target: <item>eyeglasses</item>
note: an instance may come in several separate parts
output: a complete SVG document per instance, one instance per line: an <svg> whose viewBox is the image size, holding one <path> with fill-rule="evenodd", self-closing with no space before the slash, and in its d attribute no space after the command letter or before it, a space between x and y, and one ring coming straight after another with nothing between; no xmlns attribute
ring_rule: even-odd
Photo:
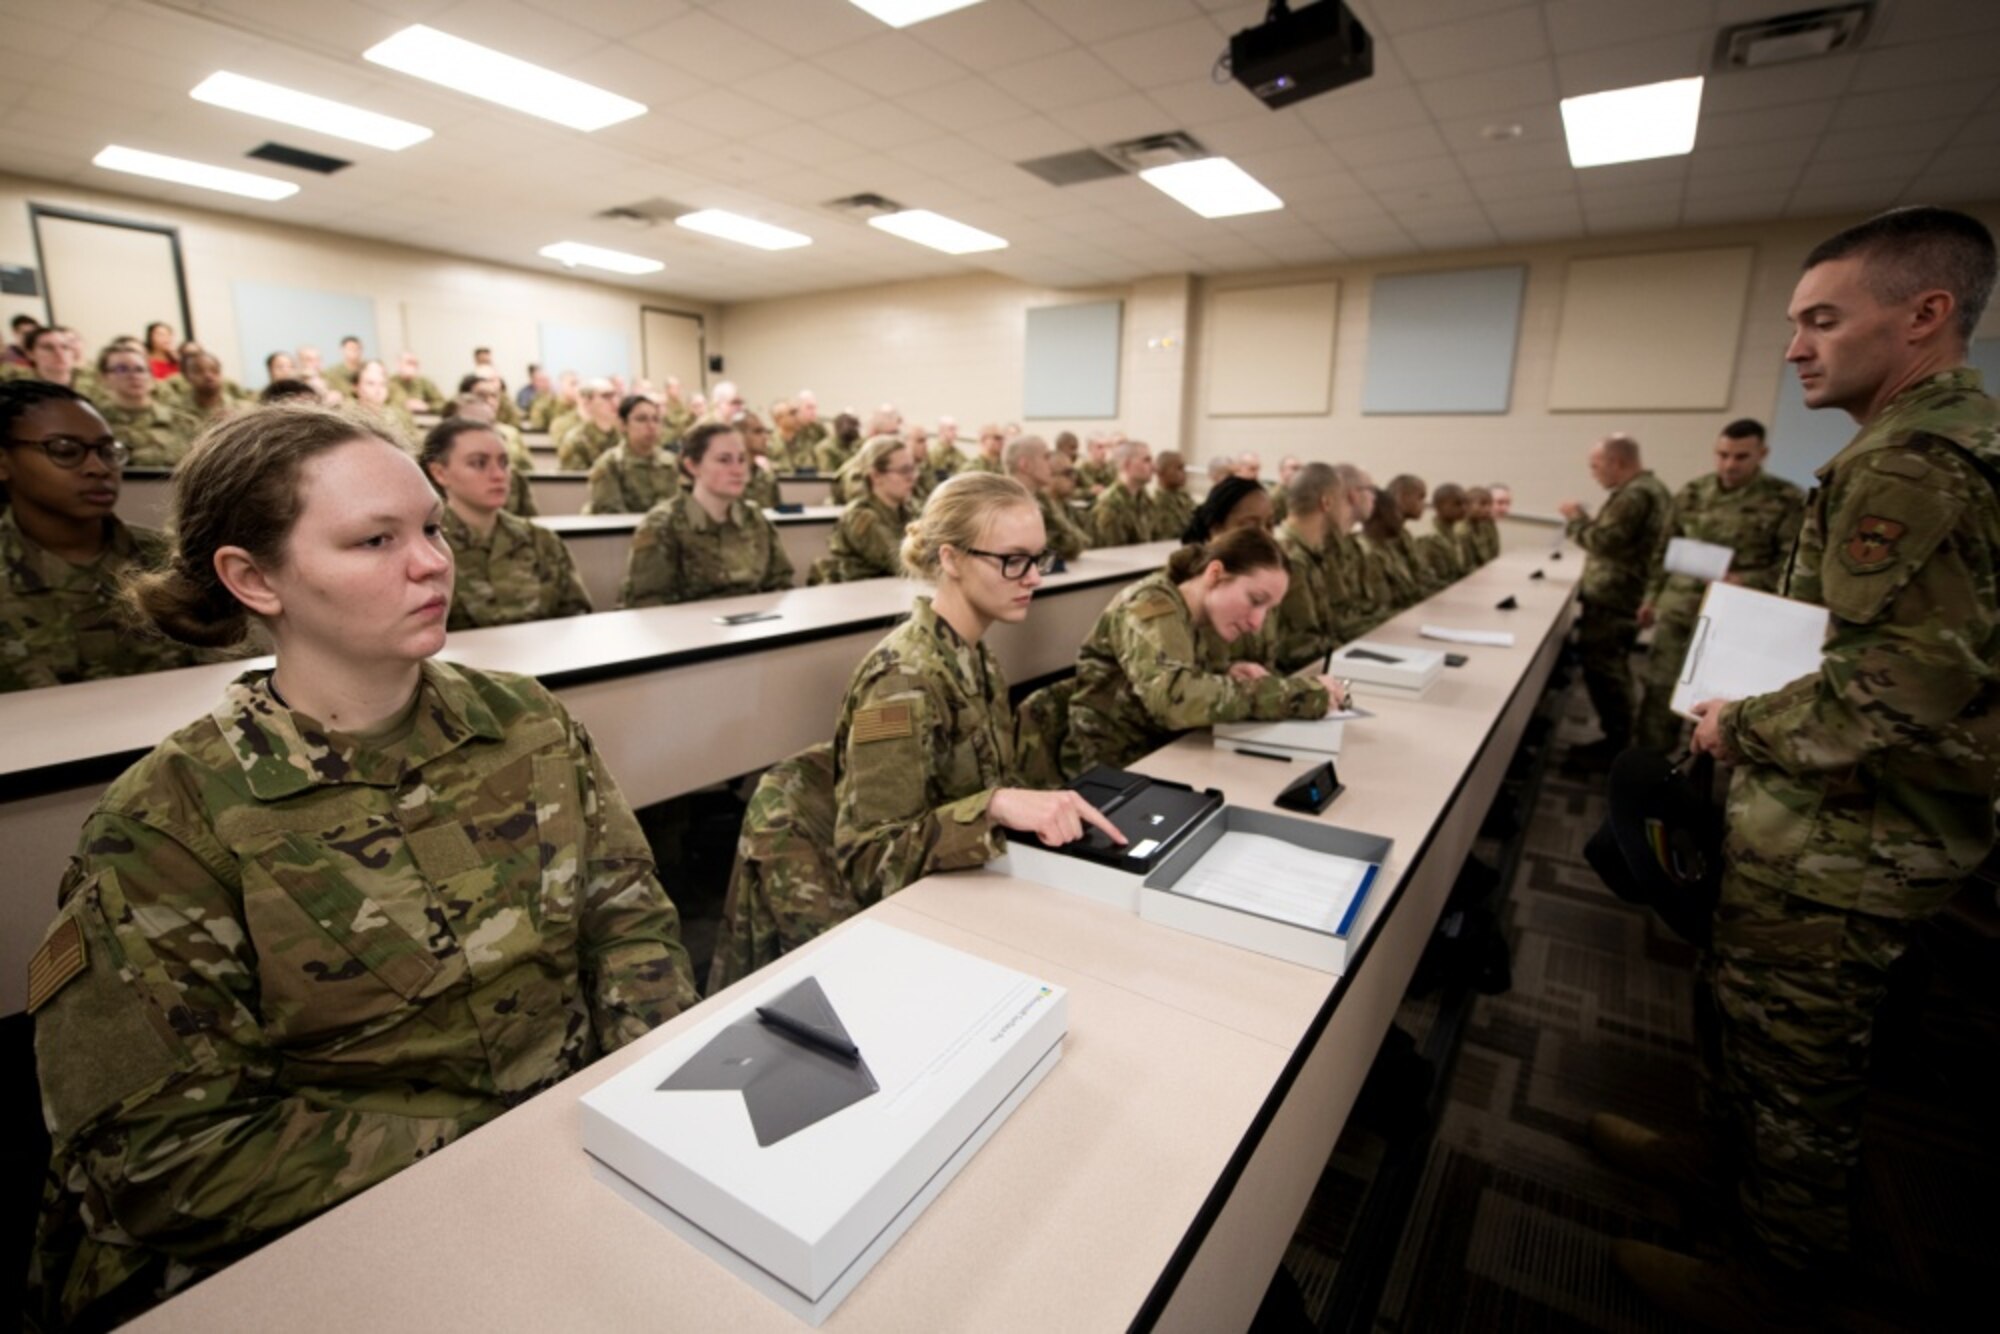
<svg viewBox="0 0 2000 1334"><path fill-rule="evenodd" d="M1057 553L1049 548L1035 554L990 552L967 547L964 552L968 555L993 559L998 563L1003 578L1012 581L1017 581L1025 577L1031 567L1043 574L1049 573L1057 560Z"/></svg>
<svg viewBox="0 0 2000 1334"><path fill-rule="evenodd" d="M141 375L150 373L149 367L143 364L134 365L113 363L105 367L105 374L124 375Z"/></svg>
<svg viewBox="0 0 2000 1334"><path fill-rule="evenodd" d="M56 466L66 469L75 469L81 466L87 456L94 453L108 466L114 469L121 469L131 459L131 449L123 443L109 438L89 442L66 436L54 436L38 440L18 440L7 442L14 445L39 447Z"/></svg>
<svg viewBox="0 0 2000 1334"><path fill-rule="evenodd" d="M914 477L918 470L913 463L899 466L880 468L878 472L904 477Z"/></svg>

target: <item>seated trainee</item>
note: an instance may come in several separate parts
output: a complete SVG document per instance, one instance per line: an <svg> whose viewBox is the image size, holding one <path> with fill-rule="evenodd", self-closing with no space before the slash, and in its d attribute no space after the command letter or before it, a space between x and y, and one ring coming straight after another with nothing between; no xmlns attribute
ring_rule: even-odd
<svg viewBox="0 0 2000 1334"><path fill-rule="evenodd" d="M1241 527L1175 553L1165 569L1134 583L1112 600L1079 653L1076 690L1071 699L1063 769L1074 774L1099 763L1120 768L1193 728L1249 719L1317 718L1346 703L1335 679L1322 675L1291 676L1271 673L1253 662L1229 663L1226 646L1260 630L1266 616L1282 602L1289 584L1284 555L1261 527Z"/></svg>
<svg viewBox="0 0 2000 1334"><path fill-rule="evenodd" d="M1286 558L1290 580L1285 597L1267 623L1263 637L1268 641L1268 662L1279 670L1294 671L1319 661L1343 642L1339 631L1360 610L1361 594L1354 588L1332 537L1352 525L1352 512L1348 491L1334 466L1314 461L1295 468L1284 490L1286 515L1275 536Z"/></svg>
<svg viewBox="0 0 2000 1334"><path fill-rule="evenodd" d="M440 528L457 564L456 589L447 628L457 630L587 614L594 609L564 541L556 534L506 510L511 488L511 474L505 445L489 424L453 417L440 423L426 435L419 457L426 475L444 499Z"/></svg>
<svg viewBox="0 0 2000 1334"><path fill-rule="evenodd" d="M878 436L855 457L855 475L862 491L844 510L830 539L827 566L832 582L847 582L902 574L899 552L905 530L919 510L913 498L917 470L904 443L895 436Z"/></svg>
<svg viewBox="0 0 2000 1334"><path fill-rule="evenodd" d="M1267 531L1273 526L1275 513L1270 494L1256 481L1231 474L1219 480L1193 511L1184 530L1179 534L1182 544L1202 544L1236 528L1252 528Z"/></svg>
<svg viewBox="0 0 2000 1334"><path fill-rule="evenodd" d="M420 438L414 417L399 403L391 402L389 377L381 361L368 360L354 373L352 410L373 426L387 433L390 438L409 447Z"/></svg>
<svg viewBox="0 0 2000 1334"><path fill-rule="evenodd" d="M626 396L617 407L623 438L597 457L589 469L589 497L582 512L589 514L646 513L682 490L677 460L664 449L665 426L662 408L649 398L635 394Z"/></svg>
<svg viewBox="0 0 2000 1334"><path fill-rule="evenodd" d="M155 381L144 349L134 341L109 344L99 355L96 366L104 388L98 408L114 434L130 451L132 465L145 467L173 467L186 454L199 427L191 418L155 398Z"/></svg>
<svg viewBox="0 0 2000 1334"><path fill-rule="evenodd" d="M750 464L742 438L726 423L705 421L692 428L683 439L679 460L690 476L690 488L649 511L634 534L619 605L626 607L652 606L791 588L795 571L774 525L759 508L744 498Z"/></svg>
<svg viewBox="0 0 2000 1334"><path fill-rule="evenodd" d="M584 731L533 679L438 663L453 580L438 498L402 448L344 413L284 408L252 411L215 427L184 463L173 516L178 545L167 571L140 580L134 600L163 629L193 644L229 646L260 621L276 646L277 667L239 676L213 711L177 732L111 785L86 823L35 976L36 1056L54 1153L29 1278L31 1307L48 1327L109 1327L412 1164L644 1033L695 1000L675 909L662 889L639 827Z"/></svg>
<svg viewBox="0 0 2000 1334"><path fill-rule="evenodd" d="M119 583L130 570L158 568L168 557L168 543L160 533L123 524L114 514L127 454L98 412L71 389L37 380L21 379L0 383L0 484L12 502L0 512L0 692L45 687L181 667L198 661L196 653L135 623L122 603Z"/></svg>
<svg viewBox="0 0 2000 1334"><path fill-rule="evenodd" d="M836 861L855 902L866 905L929 873L979 866L1004 852L1003 828L1032 832L1055 844L1072 841L1091 823L1123 842L1109 822L1074 792L1016 788L1013 717L1006 680L982 637L995 622L1023 623L1043 571L1051 562L1039 510L1023 486L997 475L969 472L943 482L902 541L902 560L912 574L935 584L933 597L917 597L911 618L878 643L851 679L836 728Z"/></svg>

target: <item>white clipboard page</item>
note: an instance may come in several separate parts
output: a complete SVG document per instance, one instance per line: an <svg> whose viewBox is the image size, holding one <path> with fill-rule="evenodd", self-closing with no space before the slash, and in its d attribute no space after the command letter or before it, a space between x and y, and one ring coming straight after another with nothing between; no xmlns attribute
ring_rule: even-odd
<svg viewBox="0 0 2000 1334"><path fill-rule="evenodd" d="M1665 570L1670 574L1686 576L1709 582L1721 581L1727 574L1734 556L1733 548L1682 537L1670 538L1663 560Z"/></svg>
<svg viewBox="0 0 2000 1334"><path fill-rule="evenodd" d="M1827 609L1716 581L1708 586L1689 648L1671 700L1672 712L1692 719L1692 705L1711 699L1735 700L1772 692L1803 676L1818 673L1828 624Z"/></svg>

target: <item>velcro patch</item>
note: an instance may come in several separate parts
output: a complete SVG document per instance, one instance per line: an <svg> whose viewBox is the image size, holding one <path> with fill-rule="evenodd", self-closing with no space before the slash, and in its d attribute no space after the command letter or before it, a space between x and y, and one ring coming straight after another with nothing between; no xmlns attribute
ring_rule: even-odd
<svg viewBox="0 0 2000 1334"><path fill-rule="evenodd" d="M27 1012L33 1013L60 991L63 986L86 970L87 958L84 934L74 917L66 917L57 925L32 958L28 969Z"/></svg>
<svg viewBox="0 0 2000 1334"><path fill-rule="evenodd" d="M1907 530L1907 524L1878 516L1869 515L1861 518L1846 541L1845 548L1848 558L1857 566L1870 566L1887 563L1895 559L1897 543Z"/></svg>
<svg viewBox="0 0 2000 1334"><path fill-rule="evenodd" d="M858 710L854 716L851 728L851 737L857 744L910 737L914 734L913 711L908 703L898 703Z"/></svg>
<svg viewBox="0 0 2000 1334"><path fill-rule="evenodd" d="M1151 620L1167 614L1174 609L1172 600L1161 596L1149 596L1140 598L1132 604L1130 613L1135 620Z"/></svg>

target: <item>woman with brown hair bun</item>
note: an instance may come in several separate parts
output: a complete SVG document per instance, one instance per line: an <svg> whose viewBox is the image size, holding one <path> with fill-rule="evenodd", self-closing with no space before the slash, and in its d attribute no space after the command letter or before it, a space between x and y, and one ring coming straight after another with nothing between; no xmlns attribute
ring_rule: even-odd
<svg viewBox="0 0 2000 1334"><path fill-rule="evenodd" d="M172 735L112 784L88 819L59 894L59 915L30 966L29 1010L53 1155L29 1276L30 1311L43 1328L108 1328L416 1162L644 1033L696 1000L677 923L637 823L580 725L533 679L439 663L454 574L438 497L404 449L357 418L312 407L254 410L211 429L176 475L171 564L134 582L135 604L166 632L192 645L230 646L258 621L276 647L276 666L237 677L213 710Z"/></svg>
<svg viewBox="0 0 2000 1334"><path fill-rule="evenodd" d="M1175 553L1166 568L1135 583L1111 601L1079 653L1076 690L1071 699L1064 769L1075 774L1099 763L1120 768L1192 729L1227 721L1321 717L1347 702L1337 680L1323 675L1288 676L1271 673L1253 663L1229 663L1225 646L1257 632L1282 601L1289 583L1285 556L1262 527L1240 527Z"/></svg>

